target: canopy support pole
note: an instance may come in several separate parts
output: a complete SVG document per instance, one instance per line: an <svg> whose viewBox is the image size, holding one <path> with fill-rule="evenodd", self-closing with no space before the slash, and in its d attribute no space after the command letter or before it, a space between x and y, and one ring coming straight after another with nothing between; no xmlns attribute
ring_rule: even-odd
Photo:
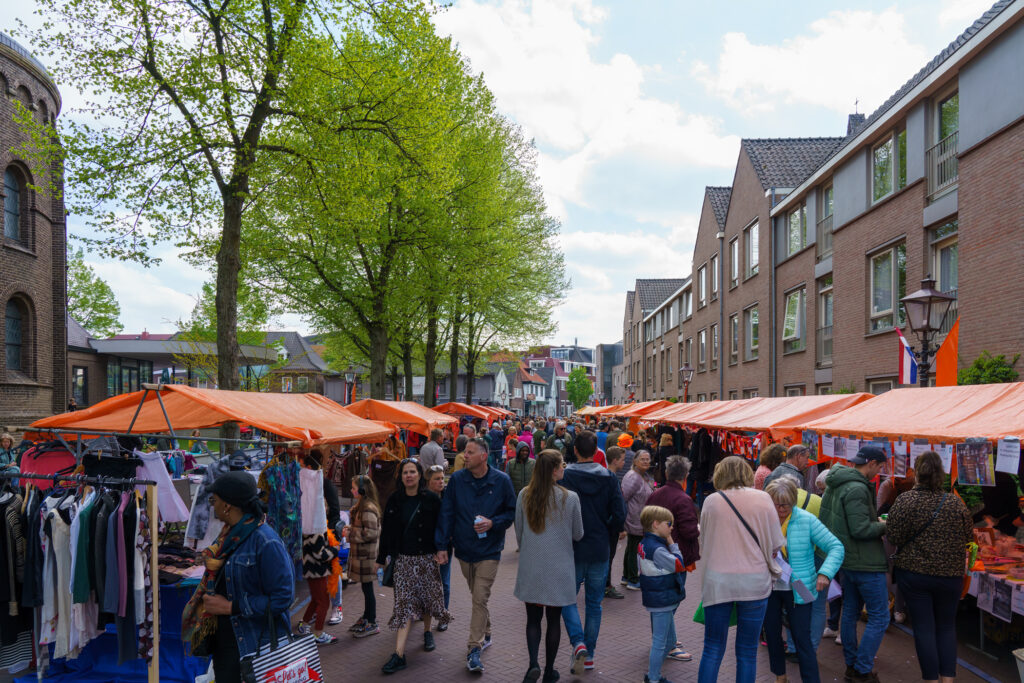
<svg viewBox="0 0 1024 683"><path fill-rule="evenodd" d="M127 429L127 433L130 434L135 423L140 413L145 400L150 390L148 384L144 384L144 391L142 396L131 421Z"/></svg>

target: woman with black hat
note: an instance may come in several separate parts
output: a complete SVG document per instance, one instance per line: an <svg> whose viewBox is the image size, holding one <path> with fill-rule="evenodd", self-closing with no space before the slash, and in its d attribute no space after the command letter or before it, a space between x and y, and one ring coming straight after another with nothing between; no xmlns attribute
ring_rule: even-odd
<svg viewBox="0 0 1024 683"><path fill-rule="evenodd" d="M183 615L183 640L191 644L192 655L211 655L217 683L235 683L241 680L240 660L245 655L258 652L260 646L272 642L267 627L269 614L272 618L276 637L280 638L290 633L289 608L294 596L294 578L291 561L283 543L274 529L264 523L264 511L260 503L255 479L245 471L231 471L219 477L208 487L213 515L225 525L219 537L203 554L206 570Z"/></svg>

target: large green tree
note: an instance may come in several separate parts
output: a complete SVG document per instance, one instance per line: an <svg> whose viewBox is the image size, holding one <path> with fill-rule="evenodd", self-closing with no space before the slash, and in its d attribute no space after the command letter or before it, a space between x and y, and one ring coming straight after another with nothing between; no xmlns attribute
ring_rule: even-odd
<svg viewBox="0 0 1024 683"><path fill-rule="evenodd" d="M88 331L97 338L111 337L122 331L123 326L120 320L121 310L116 298L108 283L98 276L93 268L85 263L83 249L68 250L68 271L67 275L68 313Z"/></svg>
<svg viewBox="0 0 1024 683"><path fill-rule="evenodd" d="M578 410L583 407L593 394L593 384L589 379L583 367L577 367L570 372L567 381L566 387L568 398L574 409Z"/></svg>

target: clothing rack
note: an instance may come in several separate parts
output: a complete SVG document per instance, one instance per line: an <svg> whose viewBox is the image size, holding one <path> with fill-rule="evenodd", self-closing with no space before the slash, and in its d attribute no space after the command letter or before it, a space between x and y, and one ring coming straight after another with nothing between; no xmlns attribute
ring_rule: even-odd
<svg viewBox="0 0 1024 683"><path fill-rule="evenodd" d="M51 481L55 484L59 483L88 484L97 486L120 487L146 486L147 512L149 519L150 547L150 572L152 576L153 654L148 666L148 683L158 683L160 678L159 673L159 644L160 638L159 585L156 579L159 575L158 548L159 544L158 527L157 485L155 481L142 479L68 474L59 474L47 475L0 472L0 480L9 479L25 480L29 479ZM37 656L37 679L42 682L45 672L45 667ZM33 641L38 639L33 634Z"/></svg>

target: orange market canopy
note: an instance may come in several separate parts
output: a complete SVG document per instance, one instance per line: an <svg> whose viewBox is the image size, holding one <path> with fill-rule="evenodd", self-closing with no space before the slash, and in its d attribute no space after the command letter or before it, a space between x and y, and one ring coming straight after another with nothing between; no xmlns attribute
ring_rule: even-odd
<svg viewBox="0 0 1024 683"><path fill-rule="evenodd" d="M366 419L384 421L403 429L428 437L432 428L441 428L447 425L458 426L458 418L441 413L414 402L404 401L390 401L371 399L364 399L346 406L346 410L353 414Z"/></svg>
<svg viewBox="0 0 1024 683"><path fill-rule="evenodd" d="M851 435L868 438L879 437L894 439L927 439L933 442L954 442L977 436L993 440L1006 436L1024 439L1024 384L1018 383L894 389L836 414L794 423L796 428L815 430L818 434Z"/></svg>
<svg viewBox="0 0 1024 683"><path fill-rule="evenodd" d="M669 406L675 405L673 402L665 400L656 400L623 405L616 410L604 413L613 417L623 417L628 418L644 416L649 413Z"/></svg>
<svg viewBox="0 0 1024 683"><path fill-rule="evenodd" d="M585 406L576 412L576 415L581 416L588 416L597 414L601 410L601 406Z"/></svg>
<svg viewBox="0 0 1024 683"><path fill-rule="evenodd" d="M432 410L449 415L454 415L481 418L489 421L493 414L481 407L458 402L449 402L433 407Z"/></svg>
<svg viewBox="0 0 1024 683"><path fill-rule="evenodd" d="M307 447L330 443L371 443L383 441L392 433L392 429L346 412L340 405L321 395L304 393L265 393L193 388L185 385L161 385L159 400L156 390L139 391L112 397L86 409L57 415L34 422L31 427L38 430L55 429L113 432L133 432L143 434L164 433L168 432L168 421L176 432L214 427L231 421L253 426L288 440L300 441ZM166 419L160 405L160 399L167 412Z"/></svg>
<svg viewBox="0 0 1024 683"><path fill-rule="evenodd" d="M594 414L599 415L605 415L610 414L614 412L619 409L627 407L632 404L619 404L615 405L612 405L600 407L594 411Z"/></svg>

